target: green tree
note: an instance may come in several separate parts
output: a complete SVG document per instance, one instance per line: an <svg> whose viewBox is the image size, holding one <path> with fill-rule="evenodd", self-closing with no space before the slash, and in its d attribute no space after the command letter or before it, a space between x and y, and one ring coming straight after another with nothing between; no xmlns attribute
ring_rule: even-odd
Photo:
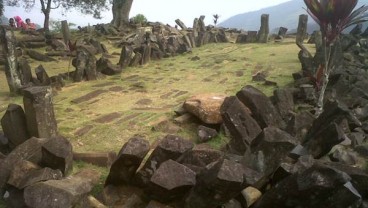
<svg viewBox="0 0 368 208"><path fill-rule="evenodd" d="M214 14L213 16L214 20L213 18L214 24L216 26L218 22L218 19L221 17L217 14Z"/></svg>
<svg viewBox="0 0 368 208"><path fill-rule="evenodd" d="M323 46L324 62L318 70L316 74L321 74L320 80L317 80L317 88L319 92L319 98L317 104L318 109L316 113L317 116L322 113L323 109L324 94L328 84L331 72L339 65L338 63L340 58L336 58L335 54L338 54L338 50L341 50L341 47L336 47L340 39L340 35L344 29L350 26L367 21L368 21L368 16L366 12L368 10L368 6L363 6L353 11L359 0L304 0L307 7L307 11L320 27L322 35Z"/></svg>
<svg viewBox="0 0 368 208"><path fill-rule="evenodd" d="M4 11L4 4L3 0L0 0L0 16L2 16Z"/></svg>
<svg viewBox="0 0 368 208"><path fill-rule="evenodd" d="M101 18L100 13L102 10L107 9L107 4L110 3L106 0L40 0L41 10L45 17L44 22L44 29L49 31L50 18L50 14L52 9L61 8L65 10L65 11L71 8L75 9L85 14L90 14L97 18ZM5 0L8 6L19 6L21 3L28 11L33 9L36 0Z"/></svg>
<svg viewBox="0 0 368 208"><path fill-rule="evenodd" d="M147 18L142 14L138 14L132 18L133 22L136 23L144 24L147 23Z"/></svg>

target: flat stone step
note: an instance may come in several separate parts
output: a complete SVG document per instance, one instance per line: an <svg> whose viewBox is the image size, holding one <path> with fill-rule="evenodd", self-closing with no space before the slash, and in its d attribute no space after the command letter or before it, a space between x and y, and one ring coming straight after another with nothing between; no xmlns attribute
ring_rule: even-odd
<svg viewBox="0 0 368 208"><path fill-rule="evenodd" d="M114 123L116 124L121 124L129 121L133 119L134 119L140 115L142 114L138 112L134 113L133 113L129 115L125 116L117 121L117 122Z"/></svg>
<svg viewBox="0 0 368 208"><path fill-rule="evenodd" d="M109 113L111 114L104 115L94 120L94 122L101 123L109 123L121 117L122 115L122 113L115 112L113 113Z"/></svg>
<svg viewBox="0 0 368 208"><path fill-rule="evenodd" d="M71 101L72 103L79 104L83 102L89 101L95 98L104 93L109 92L106 90L96 90L94 91L93 91L85 95L75 99Z"/></svg>
<svg viewBox="0 0 368 208"><path fill-rule="evenodd" d="M92 130L94 126L92 125L88 125L86 126L85 126L76 130L74 133L75 136L82 136L86 134L91 130Z"/></svg>

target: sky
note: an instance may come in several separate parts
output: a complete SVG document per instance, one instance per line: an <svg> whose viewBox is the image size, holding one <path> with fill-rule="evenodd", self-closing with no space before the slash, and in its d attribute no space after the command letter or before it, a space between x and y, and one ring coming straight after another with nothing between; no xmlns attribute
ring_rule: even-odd
<svg viewBox="0 0 368 208"><path fill-rule="evenodd" d="M130 14L130 18L138 14L142 14L147 17L148 21L155 22L157 21L174 26L176 19L181 19L188 27L192 27L194 18L204 15L206 16L205 21L206 24L213 24L213 19L212 14L220 14L219 23L235 15L256 10L286 2L291 0L134 0ZM71 23L82 26L91 25L99 23L109 23L112 19L112 12L108 11L102 12L103 19L94 19L92 16L84 15L72 10L63 15L61 11L53 10L51 12L51 18L55 20L66 20ZM4 15L9 18L19 14L23 19L30 18L35 23L42 25L44 17L40 10L41 7L38 0L36 0L38 4L29 12L27 12L21 7L5 7Z"/></svg>

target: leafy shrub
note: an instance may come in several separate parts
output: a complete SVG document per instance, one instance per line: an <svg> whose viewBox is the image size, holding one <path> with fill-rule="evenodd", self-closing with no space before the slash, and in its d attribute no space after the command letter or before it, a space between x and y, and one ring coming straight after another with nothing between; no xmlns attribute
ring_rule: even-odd
<svg viewBox="0 0 368 208"><path fill-rule="evenodd" d="M137 24L143 24L147 23L147 18L142 14L138 14L130 19L132 20L132 21Z"/></svg>

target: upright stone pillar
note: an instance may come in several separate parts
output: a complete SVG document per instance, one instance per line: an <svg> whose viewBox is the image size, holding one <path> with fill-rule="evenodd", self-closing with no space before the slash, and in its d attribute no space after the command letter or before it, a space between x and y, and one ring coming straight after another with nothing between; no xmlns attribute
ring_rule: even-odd
<svg viewBox="0 0 368 208"><path fill-rule="evenodd" d="M199 31L201 32L205 32L206 31L206 27L204 22L205 16L203 15L201 15L198 21Z"/></svg>
<svg viewBox="0 0 368 208"><path fill-rule="evenodd" d="M200 17L198 21L198 27L199 33L198 31L197 46L199 47L203 45L204 43L204 42L206 35L206 27L204 22L205 16L203 15L201 16Z"/></svg>
<svg viewBox="0 0 368 208"><path fill-rule="evenodd" d="M275 37L275 41L279 40L279 41L284 39L284 37L285 37L288 30L288 29L284 27L280 27L278 33L279 34Z"/></svg>
<svg viewBox="0 0 368 208"><path fill-rule="evenodd" d="M258 40L258 42L262 43L266 43L268 42L269 32L269 14L262 14L261 17L261 26L258 35L259 35Z"/></svg>
<svg viewBox="0 0 368 208"><path fill-rule="evenodd" d="M20 93L20 90L22 86L20 72L19 74L18 67L18 61L16 55L15 48L16 50L16 40L14 34L12 30L8 30L4 27L0 27L0 37L3 47L3 52L5 55L6 62L5 63L5 72L9 88L11 93Z"/></svg>
<svg viewBox="0 0 368 208"><path fill-rule="evenodd" d="M95 54L93 53L92 49L87 46L79 46L77 49L77 54L75 67L76 69L74 73L74 77L73 78L75 82L83 81L81 80L85 77L88 81L97 79L96 62Z"/></svg>
<svg viewBox="0 0 368 208"><path fill-rule="evenodd" d="M141 65L144 65L150 62L152 49L151 46L151 42L149 37L149 33L145 34L146 38L145 44L142 44L141 49L142 57L141 61Z"/></svg>
<svg viewBox="0 0 368 208"><path fill-rule="evenodd" d="M62 32L62 33L65 45L66 43L67 45L70 40L70 35L71 37L69 27L67 20L63 20L62 22L61 20Z"/></svg>
<svg viewBox="0 0 368 208"><path fill-rule="evenodd" d="M308 15L304 14L303 14L299 16L299 21L297 30L296 43L298 44L302 44L305 39L306 39L307 35L307 27L308 19Z"/></svg>
<svg viewBox="0 0 368 208"><path fill-rule="evenodd" d="M118 64L122 70L126 68L132 63L132 59L135 58L135 54L132 46L131 46L126 45L122 47L120 58Z"/></svg>
<svg viewBox="0 0 368 208"><path fill-rule="evenodd" d="M35 137L42 138L48 138L57 136L57 127L52 100L52 91L51 87L47 86L48 87L30 87L24 90L24 95L23 100L26 117L28 131L30 135Z"/></svg>
<svg viewBox="0 0 368 208"><path fill-rule="evenodd" d="M198 18L195 18L193 22L193 35L196 40L198 36L198 32L199 22Z"/></svg>

